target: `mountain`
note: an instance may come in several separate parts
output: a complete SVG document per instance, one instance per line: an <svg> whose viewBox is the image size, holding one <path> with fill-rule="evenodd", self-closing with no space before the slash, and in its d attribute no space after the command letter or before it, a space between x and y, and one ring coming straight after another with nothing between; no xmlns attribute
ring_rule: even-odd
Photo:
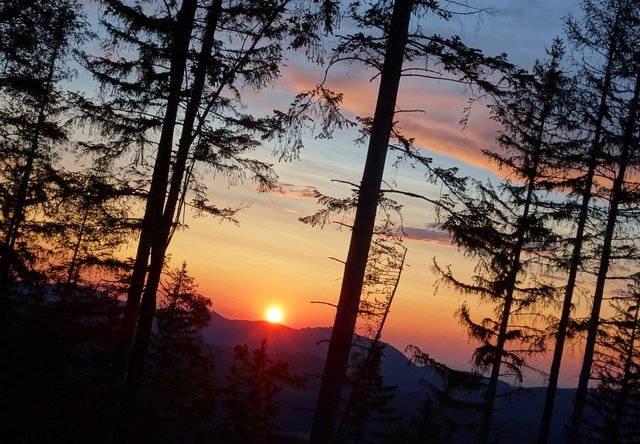
<svg viewBox="0 0 640 444"><path fill-rule="evenodd" d="M289 362L291 372L308 376L308 383L305 391L285 390L280 399L283 406L279 426L294 435L305 436L311 427L312 416L331 330L327 327L294 329L283 325L264 321L230 320L212 311L211 321L203 332L203 338L208 347L216 356L216 373L221 377L232 362L234 345L247 344L251 350L259 348L263 339L267 340L267 352L271 358ZM408 418L416 415L427 394L423 381L439 386L443 383L431 368L414 366L405 355L388 343L384 350L382 369L385 385L397 387L394 401L395 415ZM520 389L517 394L510 396L501 396L497 399L494 423L495 429L500 431L500 442L504 444L516 444L534 442L545 396L545 387ZM569 416L574 390L560 389L558 393L550 444L563 443L563 425ZM455 443L476 443L476 438L460 432L455 437ZM502 382L499 391L503 395L514 391L514 387ZM477 396L465 400L480 401ZM459 415L458 420L471 419Z"/></svg>
<svg viewBox="0 0 640 444"><path fill-rule="evenodd" d="M203 333L204 341L215 348L231 348L239 344L245 344L254 349L259 347L263 339L267 339L267 350L271 356L280 359L287 356L295 356L296 359L289 361L293 371L313 375L320 375L323 370L324 361L327 351L331 328L323 327L295 329L279 324L263 321L231 320L213 312L211 321ZM430 369L423 368L412 365L407 357L393 346L387 345L385 349L385 355L382 366L386 384L396 386L402 391L409 392L423 391L420 379L426 379L434 383L436 376Z"/></svg>

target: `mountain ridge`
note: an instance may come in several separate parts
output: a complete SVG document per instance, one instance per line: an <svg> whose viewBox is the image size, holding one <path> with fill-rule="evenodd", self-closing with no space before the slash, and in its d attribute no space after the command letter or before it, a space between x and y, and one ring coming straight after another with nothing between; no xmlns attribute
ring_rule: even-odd
<svg viewBox="0 0 640 444"><path fill-rule="evenodd" d="M283 414L276 425L296 435L305 436L310 428L312 416L331 331L331 327L308 327L297 329L280 324L259 320L245 320L229 319L213 311L211 320L203 332L203 340L216 356L216 369L223 370L232 364L233 346L246 344L251 349L258 349L265 338L267 342L267 352L271 358L288 362L292 373L303 374L309 378L305 392L286 391L282 394ZM381 368L385 386L396 387L395 409L398 414L406 418L417 415L417 410L427 397L426 383L441 386L443 382L431 368L414 366L407 356L391 344L386 343ZM546 387L531 387L520 390L518 394L509 397L500 396L496 405L494 427L499 433L500 442L504 444L534 443ZM564 424L570 413L573 389L559 389L549 444L558 444L564 442L563 436ZM475 442L477 438L466 437L464 433L451 442L459 443ZM515 390L513 386L501 381L499 392L505 394ZM478 402L477 394L468 399Z"/></svg>

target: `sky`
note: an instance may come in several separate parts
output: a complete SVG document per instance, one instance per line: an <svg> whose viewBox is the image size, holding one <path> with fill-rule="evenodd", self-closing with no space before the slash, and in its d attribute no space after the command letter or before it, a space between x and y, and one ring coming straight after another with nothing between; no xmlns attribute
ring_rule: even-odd
<svg viewBox="0 0 640 444"><path fill-rule="evenodd" d="M353 143L357 133L343 130L329 140L319 140L308 134L299 160L279 162L270 155L274 147L267 143L255 155L273 163L280 178L281 192L258 194L250 183L228 186L221 178L207 177L211 201L218 206L242 206L237 225L204 217L186 220L190 229L176 233L169 251L174 267L186 260L190 272L199 284L199 292L213 299L213 310L230 319L264 319L268 307L279 306L284 313L283 324L296 328L332 325L336 310L330 305L313 303L319 301L335 304L339 295L343 264L330 258L345 259L349 241L349 231L333 223L321 229L302 224L297 218L311 214L320 208L313 198L313 191L338 197L350 195L349 187L334 180L359 183L367 147ZM470 275L473 265L449 244L446 237L430 227L434 220L433 208L421 202L404 200L403 220L411 237L404 242L408 250L405 269L382 338L402 351L408 344L416 345L436 359L458 368L467 369L475 344L468 341L465 329L457 323L454 312L466 299L445 289L435 292L431 265L434 258L442 265L449 265L461 276ZM458 124L469 96L460 88L442 83L402 80L398 105L402 109L421 109L425 112L402 116L401 127L437 165L458 167L463 175L486 179L497 178L479 150L492 147L497 128L481 103L474 106L468 126L463 130ZM562 19L569 13L579 14L579 2L575 0L491 0L475 3L493 11L478 18L445 22L428 21L422 24L425 30L447 34L458 34L467 45L480 48L487 54L507 53L511 61L529 68L536 58L542 58L552 39L562 33ZM297 92L314 86L321 78L321 69L296 59L287 63L279 83L247 99L248 107L253 112L268 112L272 109L285 109ZM328 86L344 93L343 111L350 117L372 115L377 91L377 80L356 65L331 72ZM401 188L436 197L440 188L425 182L422 172L405 166L395 169L388 164L384 180L395 182ZM579 366L569 350L561 379L562 386L575 385ZM470 302L476 315L489 312L491 308ZM543 379L533 377L528 385L543 384ZM539 362L544 370L549 367L550 357Z"/></svg>

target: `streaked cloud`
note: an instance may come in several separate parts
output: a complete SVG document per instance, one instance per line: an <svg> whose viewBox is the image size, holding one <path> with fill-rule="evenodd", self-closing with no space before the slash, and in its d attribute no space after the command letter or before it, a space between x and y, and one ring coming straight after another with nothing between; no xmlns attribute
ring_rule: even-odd
<svg viewBox="0 0 640 444"><path fill-rule="evenodd" d="M451 245L451 237L446 231L431 228L403 227L403 232L407 235L407 239L417 241L433 243L449 246Z"/></svg>
<svg viewBox="0 0 640 444"><path fill-rule="evenodd" d="M491 167L481 153L481 149L491 146L496 136L497 124L490 120L485 105L479 102L473 105L468 125L464 127L459 123L465 115L465 109L469 104L469 94L460 86L408 78L403 80L400 90L397 108L402 111L397 114L398 126L405 136L414 139L417 147L425 150L429 153L444 154L469 165L486 169ZM353 67L337 69L329 73L327 87L335 92L343 92L342 113L348 118L373 116L378 85L378 78L372 80L373 72L366 70L358 70ZM298 92L312 89L322 79L317 70L307 65L290 64L285 71L280 87L291 92L292 96Z"/></svg>
<svg viewBox="0 0 640 444"><path fill-rule="evenodd" d="M296 198L299 199L311 199L315 200L317 197L317 189L315 186L307 185L298 185L287 183L279 183L279 189L275 191L275 193L283 196ZM286 211L292 211L291 209Z"/></svg>

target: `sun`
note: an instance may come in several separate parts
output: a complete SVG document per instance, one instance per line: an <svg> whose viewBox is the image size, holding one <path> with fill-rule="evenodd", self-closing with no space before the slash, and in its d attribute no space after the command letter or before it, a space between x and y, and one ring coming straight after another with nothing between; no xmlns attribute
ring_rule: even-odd
<svg viewBox="0 0 640 444"><path fill-rule="evenodd" d="M279 323L283 320L284 314L282 310L280 308L276 307L271 307L267 309L266 314L266 320L272 323Z"/></svg>

